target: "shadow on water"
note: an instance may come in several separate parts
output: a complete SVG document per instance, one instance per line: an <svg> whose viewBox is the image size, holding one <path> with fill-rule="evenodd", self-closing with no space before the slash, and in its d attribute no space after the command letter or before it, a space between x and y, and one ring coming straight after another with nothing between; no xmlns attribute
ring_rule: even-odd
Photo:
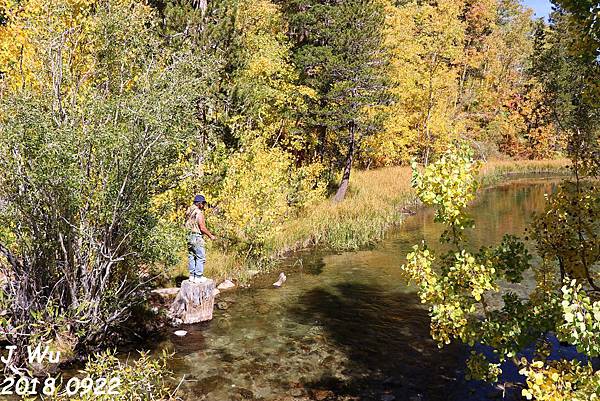
<svg viewBox="0 0 600 401"><path fill-rule="evenodd" d="M316 288L305 293L290 312L303 324L317 324L322 326L325 339L346 354L349 363L343 371L347 379L325 374L317 381L303 384L314 391L330 391L338 397L351 396L363 400L383 400L386 395L393 395L396 400L447 400L447 389L452 387L456 380L461 348L457 346L449 346L440 350L430 337L428 311L414 302L416 293L383 293L380 287L355 283L337 284L333 289Z"/></svg>

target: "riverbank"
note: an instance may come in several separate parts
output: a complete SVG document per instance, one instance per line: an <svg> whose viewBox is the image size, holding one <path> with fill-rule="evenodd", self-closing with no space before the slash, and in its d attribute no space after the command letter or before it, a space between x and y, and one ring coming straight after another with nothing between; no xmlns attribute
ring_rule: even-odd
<svg viewBox="0 0 600 401"><path fill-rule="evenodd" d="M208 259L206 271L207 276L220 280L229 278L244 284L256 273L269 271L279 259L293 252L312 247L322 247L337 251L356 250L381 241L389 229L402 223L405 217L414 212L418 205L416 196L410 185L411 167L403 166L353 172L349 191L345 200L339 203L334 203L329 199L325 199L285 222L270 241L266 245L267 250L265 258L260 260L250 260L241 255L224 252L212 244L208 244ZM489 161L482 166L480 178L482 186L489 186L515 175L538 174L559 174L568 173L569 160L565 159L548 160ZM175 276L186 275L186 268L183 263L175 271Z"/></svg>

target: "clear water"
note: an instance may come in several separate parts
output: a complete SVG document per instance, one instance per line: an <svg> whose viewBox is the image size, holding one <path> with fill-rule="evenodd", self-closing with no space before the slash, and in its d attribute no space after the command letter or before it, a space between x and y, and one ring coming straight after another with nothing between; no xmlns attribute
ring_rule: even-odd
<svg viewBox="0 0 600 401"><path fill-rule="evenodd" d="M413 288L406 285L399 268L412 245L424 239L431 244L436 243L444 227L432 222L433 211L425 209L406 219L402 226L376 247L365 251L331 254L314 251L288 259L281 268L289 277L281 289L271 287L279 272L259 278L252 288L221 294L219 301L228 303L227 310L216 310L212 322L184 327L189 333L183 339L170 334L157 348L175 352L172 368L177 379L185 377L182 387L185 400L212 400L219 401L248 399L273 400L443 400L485 399L469 390L463 376L465 349L457 344L440 350L429 337L429 320L426 309L420 304ZM497 243L505 233L523 234L533 212L541 211L544 205L544 194L552 191L557 180L545 179L522 179L484 190L471 210L477 226L469 233L474 247Z"/></svg>

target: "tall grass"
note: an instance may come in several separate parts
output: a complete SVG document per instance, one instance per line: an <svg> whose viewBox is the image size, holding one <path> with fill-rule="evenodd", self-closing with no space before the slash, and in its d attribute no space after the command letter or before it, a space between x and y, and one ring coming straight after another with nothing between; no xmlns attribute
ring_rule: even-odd
<svg viewBox="0 0 600 401"><path fill-rule="evenodd" d="M354 171L351 180L350 189L345 200L336 204L330 199L325 199L303 211L297 216L285 222L267 245L267 257L260 260L248 260L245 256L222 252L209 244L206 275L221 278L229 277L244 282L249 279L248 269L266 270L275 264L277 259L291 252L315 246L319 246L334 250L355 250L382 240L390 228L401 223L406 215L417 207L418 202L410 183L411 171L410 167L389 167L374 170ZM480 178L482 185L487 186L515 175L548 173L559 174L568 173L569 160L564 159L549 160L489 161L482 167ZM181 274L187 274L183 264L176 271Z"/></svg>
<svg viewBox="0 0 600 401"><path fill-rule="evenodd" d="M291 251L316 245L322 245L337 250L353 250L381 240L391 226L401 223L408 207L415 207L416 198L410 184L411 170L407 167L390 167L375 170L357 171L352 176L350 189L345 200L335 204L331 199L327 199L307 209L296 218L286 222L274 238L272 246L275 256Z"/></svg>
<svg viewBox="0 0 600 401"><path fill-rule="evenodd" d="M515 175L528 174L569 174L570 159L547 159L545 160L520 160L516 161L510 160L491 160L484 164L480 173L480 180L482 185L490 185Z"/></svg>

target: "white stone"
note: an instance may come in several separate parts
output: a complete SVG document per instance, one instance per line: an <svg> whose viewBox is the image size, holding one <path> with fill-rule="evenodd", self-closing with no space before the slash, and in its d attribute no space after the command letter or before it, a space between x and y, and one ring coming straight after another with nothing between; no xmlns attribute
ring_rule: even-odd
<svg viewBox="0 0 600 401"><path fill-rule="evenodd" d="M287 278L284 272L281 272L279 276L277 281L274 284L273 282L273 286L278 288L282 286L282 285L287 279Z"/></svg>
<svg viewBox="0 0 600 401"><path fill-rule="evenodd" d="M231 289L235 287L235 285L232 281L228 280L225 280L217 286L217 289L222 290L226 290Z"/></svg>

